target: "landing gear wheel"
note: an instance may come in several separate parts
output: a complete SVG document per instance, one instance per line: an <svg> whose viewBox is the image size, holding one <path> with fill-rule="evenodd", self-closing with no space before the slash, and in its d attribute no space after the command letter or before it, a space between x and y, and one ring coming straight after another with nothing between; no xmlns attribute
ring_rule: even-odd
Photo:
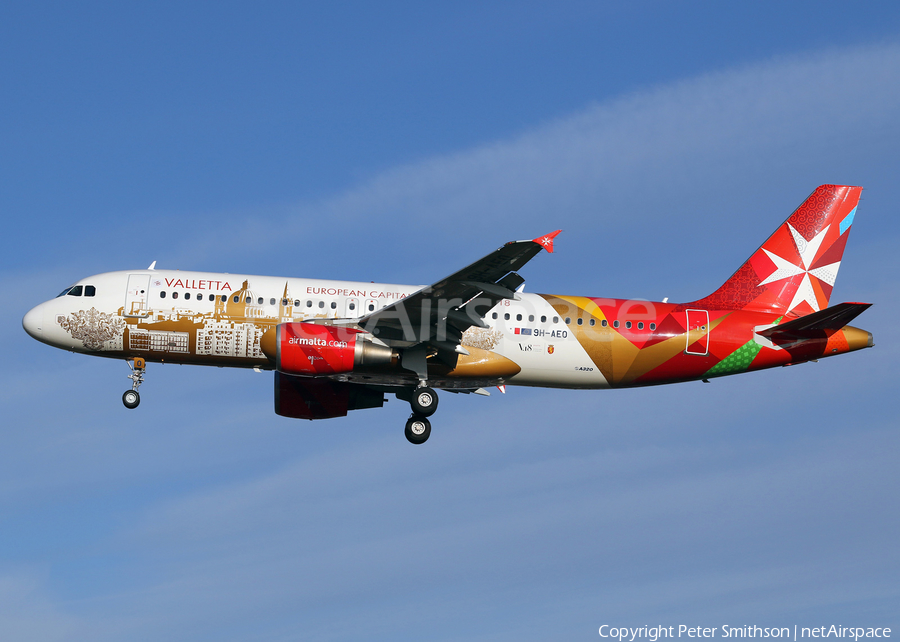
<svg viewBox="0 0 900 642"><path fill-rule="evenodd" d="M128 390L123 394L122 399L124 406L129 409L133 409L137 407L140 402L140 398L139 393L135 390Z"/></svg>
<svg viewBox="0 0 900 642"><path fill-rule="evenodd" d="M415 444L422 444L429 438L431 431L431 426L430 422L426 417L414 414L407 420L405 428L405 435L409 442Z"/></svg>
<svg viewBox="0 0 900 642"><path fill-rule="evenodd" d="M126 361L131 369L132 373L126 377L133 381L132 389L125 392L122 397L123 403L127 409L134 409L139 405L140 399L138 389L143 382L143 378L145 371L146 363L144 359L136 356L133 360L133 366L130 361Z"/></svg>
<svg viewBox="0 0 900 642"><path fill-rule="evenodd" d="M423 417L431 416L436 411L438 404L438 397L436 391L429 387L423 386L414 390L410 403L413 413L420 415Z"/></svg>

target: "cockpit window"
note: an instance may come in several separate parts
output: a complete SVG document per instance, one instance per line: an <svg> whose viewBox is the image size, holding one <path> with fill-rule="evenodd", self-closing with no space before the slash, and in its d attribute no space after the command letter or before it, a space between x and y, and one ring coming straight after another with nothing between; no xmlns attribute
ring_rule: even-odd
<svg viewBox="0 0 900 642"><path fill-rule="evenodd" d="M95 286L91 285L86 285L84 289L84 296L88 297L92 297L96 295L96 290Z"/></svg>
<svg viewBox="0 0 900 642"><path fill-rule="evenodd" d="M82 296L83 289L83 285L76 285L69 289L67 293L68 296Z"/></svg>
<svg viewBox="0 0 900 642"><path fill-rule="evenodd" d="M58 298L67 295L69 292L74 286L69 286L61 292L60 293L57 297Z"/></svg>

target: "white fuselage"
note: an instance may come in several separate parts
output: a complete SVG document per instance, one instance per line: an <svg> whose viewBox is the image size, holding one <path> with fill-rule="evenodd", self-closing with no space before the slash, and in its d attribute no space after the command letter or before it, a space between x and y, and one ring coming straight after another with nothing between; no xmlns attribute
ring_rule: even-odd
<svg viewBox="0 0 900 642"><path fill-rule="evenodd" d="M266 329L280 323L314 320L357 319L411 295L423 286L161 270L140 270L104 273L79 280L71 291L36 307L27 314L22 325L36 340L68 350L115 358L129 358L138 352L149 355L147 360L189 364L271 368L271 363L260 350L259 341ZM608 383L555 309L541 295L520 293L517 300L503 300L482 317L487 329L472 328L464 336L463 344L490 351L516 363L522 370L501 383L519 385L582 388L607 388Z"/></svg>

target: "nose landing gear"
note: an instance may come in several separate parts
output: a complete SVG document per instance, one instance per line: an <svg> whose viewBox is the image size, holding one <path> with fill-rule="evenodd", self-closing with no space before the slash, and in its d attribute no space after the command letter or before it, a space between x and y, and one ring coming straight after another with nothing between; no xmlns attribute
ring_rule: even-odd
<svg viewBox="0 0 900 642"><path fill-rule="evenodd" d="M133 381L132 389L125 392L122 397L123 404L129 409L134 409L140 404L140 398L138 389L143 382L143 378L145 370L145 360L142 358L135 358L133 367L130 361L126 362L132 370L132 374L126 376Z"/></svg>

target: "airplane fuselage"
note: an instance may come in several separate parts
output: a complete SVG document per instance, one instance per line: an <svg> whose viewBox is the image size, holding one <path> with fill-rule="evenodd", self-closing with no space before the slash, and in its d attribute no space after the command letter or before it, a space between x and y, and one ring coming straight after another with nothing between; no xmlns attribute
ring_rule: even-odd
<svg viewBox="0 0 900 642"><path fill-rule="evenodd" d="M128 360L133 384L121 397L126 408L137 408L147 361L274 370L274 409L278 415L309 420L344 416L351 410L382 407L389 392L411 405L404 432L410 443L423 444L431 433L430 419L438 407L437 389L487 395L487 387L512 385L588 389L644 386L699 380L809 361L873 346L872 334L847 325L871 304L847 302L828 305L861 193L861 187L822 184L718 289L705 297L685 304L639 300L523 293L524 278L517 272L539 253L551 252L559 230L531 240L513 241L429 286L417 286L159 270L114 271L85 278L24 315L23 326L30 335L47 344L72 351Z"/></svg>
<svg viewBox="0 0 900 642"><path fill-rule="evenodd" d="M779 322L784 316L776 312L706 309L691 305L635 300L519 293L516 299L502 300L481 317L485 327L471 327L463 334L461 344L468 354L459 357L455 368L430 364L429 384L439 388L466 388L507 385L592 389L649 385L702 379L817 359L870 346L871 334L849 326L821 335L820 340L777 344L756 333ZM278 324L304 322L332 324L373 313L420 290L422 286L160 270L108 272L80 280L57 297L31 310L23 323L32 336L55 347L105 357L171 363L273 369L273 358L265 353L263 337ZM416 378L401 368L382 368L339 375L339 380L404 386Z"/></svg>

